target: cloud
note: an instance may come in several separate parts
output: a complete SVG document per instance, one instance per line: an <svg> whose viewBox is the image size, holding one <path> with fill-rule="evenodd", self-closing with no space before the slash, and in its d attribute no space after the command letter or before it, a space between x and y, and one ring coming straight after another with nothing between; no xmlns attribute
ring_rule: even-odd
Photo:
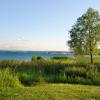
<svg viewBox="0 0 100 100"><path fill-rule="evenodd" d="M63 48L65 47L63 46L67 46L62 44L64 43L60 42L58 45L58 41L62 41L61 40L57 40L53 39L49 40L51 39L45 39L47 40L41 39L41 41L39 37L39 39L37 38L34 40L29 39L24 37L20 37L16 38L14 41L14 39L9 41L5 41L1 43L0 44L0 50L36 50L34 51L39 50L54 50L52 51L57 50L65 50ZM66 48L65 49L66 51Z"/></svg>
<svg viewBox="0 0 100 100"><path fill-rule="evenodd" d="M25 37L20 37L16 40L22 42L32 42L28 39L23 38Z"/></svg>
<svg viewBox="0 0 100 100"><path fill-rule="evenodd" d="M22 37L18 38L16 40L8 42L9 41L6 41L2 43L0 43L0 50L33 50L34 48L33 49L34 45L32 42L32 41L29 40Z"/></svg>

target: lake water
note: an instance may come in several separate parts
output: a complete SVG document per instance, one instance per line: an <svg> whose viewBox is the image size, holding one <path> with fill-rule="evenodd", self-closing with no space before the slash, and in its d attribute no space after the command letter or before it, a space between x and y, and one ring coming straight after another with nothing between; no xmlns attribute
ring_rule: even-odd
<svg viewBox="0 0 100 100"><path fill-rule="evenodd" d="M51 57L66 57L64 56L73 57L74 55L75 54L68 52L56 52L42 51L0 51L0 60L7 59L11 59L24 60L31 60L32 56L41 56L45 58L46 59L47 59Z"/></svg>

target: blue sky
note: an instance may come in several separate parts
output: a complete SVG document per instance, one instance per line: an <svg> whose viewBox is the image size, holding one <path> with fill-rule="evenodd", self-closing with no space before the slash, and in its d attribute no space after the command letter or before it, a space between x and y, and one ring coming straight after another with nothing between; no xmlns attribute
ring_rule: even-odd
<svg viewBox="0 0 100 100"><path fill-rule="evenodd" d="M68 46L66 45L66 41L69 39L68 32L71 28L71 26L75 23L76 19L82 15L84 13L85 13L88 8L91 7L98 10L100 13L100 0L0 0L0 50L49 50L64 51L68 50Z"/></svg>

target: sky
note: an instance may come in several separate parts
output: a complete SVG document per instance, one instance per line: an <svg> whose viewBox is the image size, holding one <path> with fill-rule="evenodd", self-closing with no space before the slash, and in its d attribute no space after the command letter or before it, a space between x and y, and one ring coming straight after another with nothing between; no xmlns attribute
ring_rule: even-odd
<svg viewBox="0 0 100 100"><path fill-rule="evenodd" d="M79 17L84 13L86 12L89 7L91 7L99 11L100 13L100 0L0 0L0 50L19 50L44 51L65 51L69 50L68 47L69 46L65 42L69 40L69 35L68 33L69 31L76 21L78 17Z"/></svg>

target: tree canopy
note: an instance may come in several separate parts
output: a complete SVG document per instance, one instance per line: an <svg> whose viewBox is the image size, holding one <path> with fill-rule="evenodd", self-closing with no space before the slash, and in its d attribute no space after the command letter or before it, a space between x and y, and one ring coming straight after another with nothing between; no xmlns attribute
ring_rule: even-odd
<svg viewBox="0 0 100 100"><path fill-rule="evenodd" d="M76 23L71 27L73 28L69 31L70 37L70 41L69 39L68 44L70 47L71 48L76 52L74 53L81 55L86 54L90 54L91 58L91 63L93 63L93 55L98 47L97 48L97 43L99 43L100 41L100 16L98 11L94 9L90 8L87 11L87 12L77 19Z"/></svg>

